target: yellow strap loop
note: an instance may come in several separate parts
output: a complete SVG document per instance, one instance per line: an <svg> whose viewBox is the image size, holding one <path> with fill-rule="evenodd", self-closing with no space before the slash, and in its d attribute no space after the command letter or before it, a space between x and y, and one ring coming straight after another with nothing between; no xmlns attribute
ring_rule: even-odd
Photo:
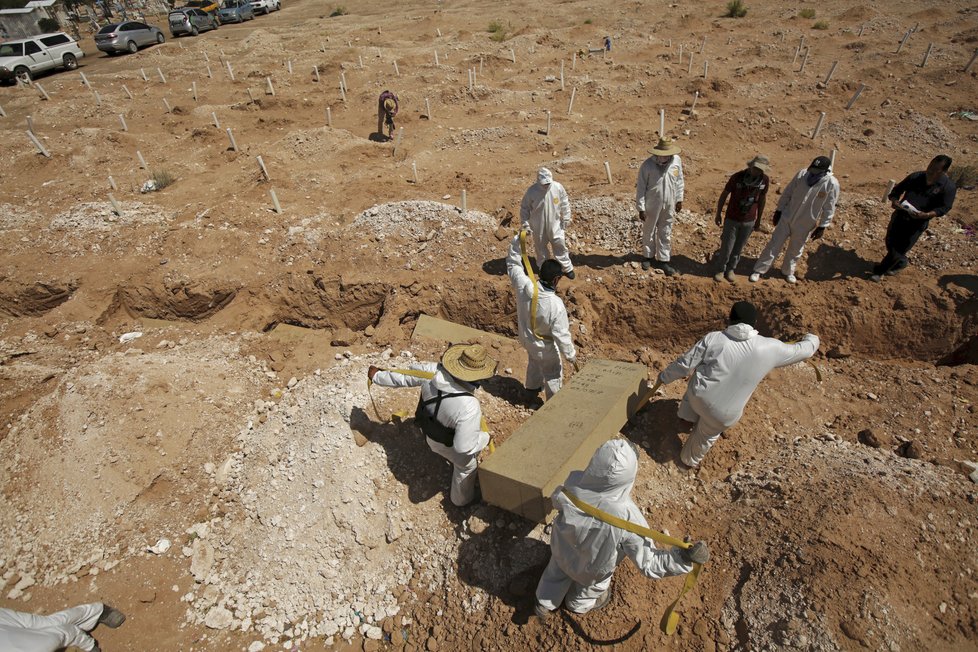
<svg viewBox="0 0 978 652"><path fill-rule="evenodd" d="M566 489L562 487L562 491L575 506L583 512L599 520L646 538L650 538L658 543L688 549L692 544L682 540L614 516L582 501ZM703 565L694 563L692 571L687 574L680 595L666 609L660 622L660 629L668 635L672 635L677 629L680 614L676 611L681 598L695 585Z"/></svg>
<svg viewBox="0 0 978 652"><path fill-rule="evenodd" d="M527 274L532 284L533 290L530 309L530 325L531 331L536 338L542 340L553 341L552 337L539 334L536 329L536 319L538 299L538 285L532 267L528 258L526 242L526 230L520 230L519 235L522 260Z"/></svg>

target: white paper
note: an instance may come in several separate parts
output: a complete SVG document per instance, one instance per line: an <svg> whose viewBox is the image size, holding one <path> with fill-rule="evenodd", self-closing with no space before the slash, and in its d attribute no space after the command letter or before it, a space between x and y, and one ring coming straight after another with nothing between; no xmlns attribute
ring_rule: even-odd
<svg viewBox="0 0 978 652"><path fill-rule="evenodd" d="M903 200L899 205L901 209L905 211L914 215L918 215L922 212L915 207L908 202L909 201Z"/></svg>

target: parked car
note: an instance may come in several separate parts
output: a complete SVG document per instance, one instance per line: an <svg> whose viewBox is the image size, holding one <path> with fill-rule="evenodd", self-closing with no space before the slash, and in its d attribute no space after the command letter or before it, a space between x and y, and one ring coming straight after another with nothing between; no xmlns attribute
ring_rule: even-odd
<svg viewBox="0 0 978 652"><path fill-rule="evenodd" d="M175 37L181 34L189 34L193 36L197 36L199 32L218 28L219 24L216 17L201 10L196 8L189 8L186 7L169 12L168 21L172 36Z"/></svg>
<svg viewBox="0 0 978 652"><path fill-rule="evenodd" d="M222 23L243 22L247 20L253 20L255 16L252 6L248 0L226 0L218 15Z"/></svg>
<svg viewBox="0 0 978 652"><path fill-rule="evenodd" d="M7 83L19 78L26 82L34 78L38 73L62 67L70 71L78 68L78 59L84 57L84 53L76 42L69 36L62 32L43 34L29 38L4 41L0 45L0 82Z"/></svg>
<svg viewBox="0 0 978 652"><path fill-rule="evenodd" d="M159 28L141 23L132 21L128 22L107 25L98 31L94 37L97 48L111 56L119 52L125 51L136 53L139 47L154 44L162 44L165 40L163 33Z"/></svg>
<svg viewBox="0 0 978 652"><path fill-rule="evenodd" d="M281 7L280 0L250 0L250 3L255 13L261 13L266 15L272 11L278 11Z"/></svg>

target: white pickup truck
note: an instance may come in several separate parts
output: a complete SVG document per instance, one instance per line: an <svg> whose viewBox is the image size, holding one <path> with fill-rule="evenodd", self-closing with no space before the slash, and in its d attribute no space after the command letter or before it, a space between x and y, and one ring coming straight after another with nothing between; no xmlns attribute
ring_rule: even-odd
<svg viewBox="0 0 978 652"><path fill-rule="evenodd" d="M83 57L84 53L75 41L65 33L59 32L40 35L23 39L10 40L0 43L0 82L7 83L19 78L26 82L31 80L37 73L62 67L71 71L78 67L78 59Z"/></svg>
<svg viewBox="0 0 978 652"><path fill-rule="evenodd" d="M273 11L277 11L281 9L281 5L280 0L251 0L250 3L255 14L267 14Z"/></svg>

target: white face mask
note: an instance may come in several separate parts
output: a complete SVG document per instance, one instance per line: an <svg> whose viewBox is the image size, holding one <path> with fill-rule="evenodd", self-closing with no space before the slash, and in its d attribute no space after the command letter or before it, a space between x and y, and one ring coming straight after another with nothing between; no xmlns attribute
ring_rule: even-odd
<svg viewBox="0 0 978 652"><path fill-rule="evenodd" d="M671 162L672 156L656 156L656 161L658 165L663 166L667 165Z"/></svg>

